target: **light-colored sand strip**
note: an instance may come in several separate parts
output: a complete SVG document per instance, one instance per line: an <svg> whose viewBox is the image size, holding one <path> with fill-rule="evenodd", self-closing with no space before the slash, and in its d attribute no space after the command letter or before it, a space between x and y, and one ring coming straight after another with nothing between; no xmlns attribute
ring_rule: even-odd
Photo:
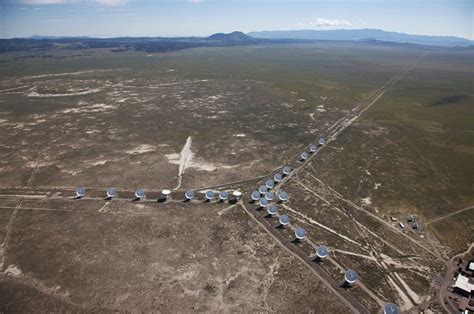
<svg viewBox="0 0 474 314"><path fill-rule="evenodd" d="M406 291L412 300L418 304L419 304L422 302L421 297L412 290L409 286L402 278L398 273L394 273L395 277L399 280L403 287Z"/></svg>
<svg viewBox="0 0 474 314"><path fill-rule="evenodd" d="M4 272L6 275L15 277L19 277L23 275L22 271L15 265L11 264L13 265L9 265Z"/></svg>
<svg viewBox="0 0 474 314"><path fill-rule="evenodd" d="M101 72L113 71L122 70L120 69L107 69L103 70L89 70L85 71L69 72L58 73L50 74L45 74L33 76L25 76L21 78L23 79L32 79L37 78L52 77L56 77L74 75L79 75L83 74Z"/></svg>
<svg viewBox="0 0 474 314"><path fill-rule="evenodd" d="M404 311L405 311L413 307L414 305L412 301L410 299L405 293L395 282L389 275L387 278L389 283L393 286L398 293L403 302L404 303L399 305L401 310Z"/></svg>
<svg viewBox="0 0 474 314"><path fill-rule="evenodd" d="M41 94L37 93L35 89L33 89L26 95L29 97L38 97L42 98L57 97L65 97L82 95L86 95L96 93L101 91L103 89L97 88L93 89L89 89L77 92L68 93L48 94Z"/></svg>
<svg viewBox="0 0 474 314"><path fill-rule="evenodd" d="M464 208L448 214L443 216L432 219L427 222L426 221L426 225L437 222L444 219L448 218L454 215L456 215L465 211L472 210L473 210L474 213L474 206L471 206Z"/></svg>
<svg viewBox="0 0 474 314"><path fill-rule="evenodd" d="M2 242L0 253L1 253L0 260L1 260L0 265L0 270L2 271L4 270L5 256L9 243L9 239L11 236L13 225L14 220L22 204L22 200L20 200L14 210L10 216L8 223L6 227L6 232L3 243Z"/></svg>
<svg viewBox="0 0 474 314"><path fill-rule="evenodd" d="M192 136L188 136L187 140L180 153L179 167L178 170L178 183L174 190L176 190L180 188L182 180L182 176L184 173L187 166L191 161L192 163L193 154L191 151L192 140Z"/></svg>
<svg viewBox="0 0 474 314"><path fill-rule="evenodd" d="M169 86L180 85L191 84L203 82L207 82L210 80L206 79L201 79L203 80L184 81L179 82L165 83L160 84L152 86L149 86L149 88L165 87Z"/></svg>
<svg viewBox="0 0 474 314"><path fill-rule="evenodd" d="M25 210L46 211L54 211L69 212L73 212L78 213L83 212L85 211L80 211L71 209L59 208L55 208L37 207L23 207L20 209ZM17 207L5 206L0 206L0 209L14 209ZM48 199L50 199L49 197Z"/></svg>
<svg viewBox="0 0 474 314"><path fill-rule="evenodd" d="M112 202L111 201L107 201L98 211L99 213L103 213L108 205Z"/></svg>
<svg viewBox="0 0 474 314"><path fill-rule="evenodd" d="M219 211L217 215L219 215L219 216L223 214L236 206L237 206L237 204L233 204L235 205L232 205L223 209L220 211Z"/></svg>
<svg viewBox="0 0 474 314"><path fill-rule="evenodd" d="M132 149L125 151L127 154L132 155L138 154L142 154L155 151L155 149L153 146L146 144L142 144Z"/></svg>
<svg viewBox="0 0 474 314"><path fill-rule="evenodd" d="M411 265L403 264L402 262L394 260L393 258L385 254L381 253L380 252L380 256L386 264L391 265L397 268L416 270L418 272L422 275L421 272L425 272L429 274L430 270L428 267L424 266L409 264ZM409 259L402 259L405 261L411 263L416 263Z"/></svg>
<svg viewBox="0 0 474 314"><path fill-rule="evenodd" d="M324 202L329 205L331 203L325 199L315 192L302 183L299 179L298 179L294 181L301 186L316 197Z"/></svg>
<svg viewBox="0 0 474 314"><path fill-rule="evenodd" d="M99 103L91 105L88 105L84 106L84 102L80 101L79 103L79 107L69 108L65 109L59 112L66 114L75 113L73 114L80 113L93 113L106 112L113 109L116 109L117 107L113 105L108 105L103 103Z"/></svg>
<svg viewBox="0 0 474 314"><path fill-rule="evenodd" d="M360 247L362 247L362 245L354 240L349 238L346 236L341 234L330 228L299 212L295 210L284 204L282 206L289 211L293 213L302 218L311 224L315 225L338 236L343 239Z"/></svg>
<svg viewBox="0 0 474 314"><path fill-rule="evenodd" d="M11 195L9 194L1 194L2 198L12 198L31 199L45 199L49 196L45 194L38 195L18 194ZM1 208L5 208L7 207L1 206L0 206Z"/></svg>
<svg viewBox="0 0 474 314"><path fill-rule="evenodd" d="M331 251L337 252L348 255L356 256L377 262L377 260L374 256L370 256L356 253L352 252L333 248Z"/></svg>
<svg viewBox="0 0 474 314"><path fill-rule="evenodd" d="M23 88L27 88L29 86L25 85L24 86L20 86L18 87L12 88L1 90L0 89L0 93L13 91L18 90Z"/></svg>
<svg viewBox="0 0 474 314"><path fill-rule="evenodd" d="M367 232L371 234L373 236L377 238L386 245L394 250L398 253L402 255L406 255L406 253L402 251L395 246L384 239L377 234L372 231L368 228L366 227L362 224L355 220L354 221L359 227L363 229Z"/></svg>
<svg viewBox="0 0 474 314"><path fill-rule="evenodd" d="M185 173L184 172L188 163L192 161L193 155L191 151L192 140L192 136L189 136L180 154L180 161L178 175L180 176Z"/></svg>

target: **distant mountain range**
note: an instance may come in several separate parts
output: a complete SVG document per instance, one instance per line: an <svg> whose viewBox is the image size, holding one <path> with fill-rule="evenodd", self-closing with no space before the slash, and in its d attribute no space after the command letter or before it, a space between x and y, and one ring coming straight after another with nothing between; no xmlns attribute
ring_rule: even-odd
<svg viewBox="0 0 474 314"><path fill-rule="evenodd" d="M272 31L265 31L251 32L246 35L256 38L273 39L323 40L356 41L365 40L363 41L372 40L390 42L438 46L460 46L464 47L474 45L474 41L459 37L451 36L440 36L418 35L414 35L403 33L385 31L378 29L340 29L336 30L294 30Z"/></svg>
<svg viewBox="0 0 474 314"><path fill-rule="evenodd" d="M40 40L45 39L64 39L68 38L77 39L83 39L90 38L92 37L84 36L46 36L38 35L34 35L26 38L29 39L36 39Z"/></svg>
<svg viewBox="0 0 474 314"><path fill-rule="evenodd" d="M255 42L259 41L257 39L247 35L242 32L236 31L233 32L228 34L222 33L218 33L214 34L207 38L210 40L213 40L231 42Z"/></svg>
<svg viewBox="0 0 474 314"><path fill-rule="evenodd" d="M413 35L365 29L363 30L339 30L317 31L311 30L289 31L275 31L255 32L247 34L238 31L226 34L222 33L217 33L207 37L128 37L106 38L95 38L83 36L43 36L37 35L27 38L0 39L0 52L63 50L81 50L99 48L107 48L114 52L133 51L156 52L167 52L200 47L219 47L243 45L285 44L302 43L317 43L327 41L337 41L354 42L355 44L393 46L410 48L411 47L423 47L423 49L437 49L433 46L454 47L450 49L474 50L474 42L458 37L450 37Z"/></svg>
<svg viewBox="0 0 474 314"><path fill-rule="evenodd" d="M197 37L127 37L105 38L95 38L83 36L47 36L37 35L27 38L0 39L0 52L31 51L37 51L75 49L79 50L99 48L107 48L114 52L133 51L158 52L167 52L199 47L215 47L262 44L272 42L284 43L295 42L294 40L277 40L259 39L253 38L241 32L233 32L228 34L218 33L205 38Z"/></svg>

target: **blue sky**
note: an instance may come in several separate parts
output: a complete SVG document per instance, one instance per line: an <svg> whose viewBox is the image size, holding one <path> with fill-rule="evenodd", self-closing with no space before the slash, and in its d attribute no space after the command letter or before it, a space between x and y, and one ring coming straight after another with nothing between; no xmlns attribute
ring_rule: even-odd
<svg viewBox="0 0 474 314"><path fill-rule="evenodd" d="M35 34L44 35L79 35L103 37L121 36L205 36L217 32L269 30L306 29L372 28L416 34L437 35L452 35L473 39L474 0L335 0L317 1L301 0L297 1L285 0L274 1L266 0L135 0L0 0L0 37L5 38L30 36Z"/></svg>

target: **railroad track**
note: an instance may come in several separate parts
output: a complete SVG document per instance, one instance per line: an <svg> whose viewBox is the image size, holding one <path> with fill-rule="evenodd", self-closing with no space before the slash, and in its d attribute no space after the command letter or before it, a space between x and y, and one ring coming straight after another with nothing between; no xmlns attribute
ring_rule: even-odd
<svg viewBox="0 0 474 314"><path fill-rule="evenodd" d="M307 255L301 247L291 242L291 240L285 237L275 226L271 224L267 218L259 214L257 210L250 210L242 203L249 200L244 200L239 202L244 211L260 224L280 245L284 247L287 252L296 257L315 273L324 285L332 292L355 313L366 313L370 311L363 306L351 295L342 287L343 280L339 281L332 278L319 264L314 261L312 257Z"/></svg>

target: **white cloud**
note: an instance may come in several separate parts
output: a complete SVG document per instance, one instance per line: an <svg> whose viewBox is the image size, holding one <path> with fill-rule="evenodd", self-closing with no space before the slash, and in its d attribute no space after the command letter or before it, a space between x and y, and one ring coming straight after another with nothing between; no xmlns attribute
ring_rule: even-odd
<svg viewBox="0 0 474 314"><path fill-rule="evenodd" d="M58 4L65 3L65 0L23 0L22 2L26 4L33 5L41 5L54 4Z"/></svg>
<svg viewBox="0 0 474 314"><path fill-rule="evenodd" d="M26 4L33 5L40 5L63 4L83 4L104 6L108 7L112 7L123 6L127 4L127 0L21 0L21 2Z"/></svg>
<svg viewBox="0 0 474 314"><path fill-rule="evenodd" d="M317 18L313 20L306 23L299 23L296 25L303 27L312 27L316 28L323 27L338 27L351 26L350 22L346 20L340 20L334 19L332 20L320 18Z"/></svg>
<svg viewBox="0 0 474 314"><path fill-rule="evenodd" d="M100 5L107 6L122 6L126 4L127 2L127 0L95 0L94 2Z"/></svg>

